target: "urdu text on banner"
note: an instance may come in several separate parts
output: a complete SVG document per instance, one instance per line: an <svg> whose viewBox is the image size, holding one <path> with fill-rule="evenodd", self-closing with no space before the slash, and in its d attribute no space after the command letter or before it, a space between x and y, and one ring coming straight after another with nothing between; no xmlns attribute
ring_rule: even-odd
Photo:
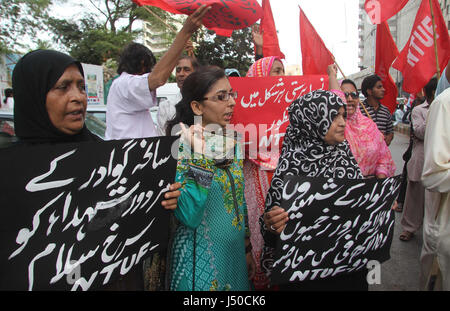
<svg viewBox="0 0 450 311"><path fill-rule="evenodd" d="M1 179L0 184L3 212L0 222L0 240L1 244L0 259L0 290L80 290L97 289L125 275L153 252L167 249L169 212L160 205L164 194L175 178L176 161L171 154L171 147L177 137L156 137L143 139L32 146L22 145L0 150L0 168L6 178Z"/></svg>

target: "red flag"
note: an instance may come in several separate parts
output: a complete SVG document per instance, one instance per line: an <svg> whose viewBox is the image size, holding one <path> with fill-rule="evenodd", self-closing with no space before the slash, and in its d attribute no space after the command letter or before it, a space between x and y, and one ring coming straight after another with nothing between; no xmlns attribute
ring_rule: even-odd
<svg viewBox="0 0 450 311"><path fill-rule="evenodd" d="M263 16L261 20L261 28L263 35L263 54L265 57L272 56L277 56L284 60L285 55L281 52L277 35L277 33L274 21L270 4L269 0L262 0Z"/></svg>
<svg viewBox="0 0 450 311"><path fill-rule="evenodd" d="M327 69L329 65L334 63L334 58L330 51L326 47L321 38L316 31L303 12L304 11L300 7L300 35L302 58L303 75L315 75L322 74L327 75Z"/></svg>
<svg viewBox="0 0 450 311"><path fill-rule="evenodd" d="M395 111L397 104L396 100L398 92L397 87L389 73L389 70L393 62L399 54L397 47L393 39L387 22L383 22L377 26L376 41L376 50L375 73L381 77L383 85L386 91L384 97L380 102L389 109L392 113Z"/></svg>
<svg viewBox="0 0 450 311"><path fill-rule="evenodd" d="M432 18L429 0L423 0L417 14L411 34L409 39L399 56L392 66L403 73L403 89L409 93L417 93L424 87L437 71L433 33ZM450 57L450 42L447 27L437 0L432 0L433 7L433 11L435 18L436 32L439 66L442 71L444 69Z"/></svg>
<svg viewBox="0 0 450 311"><path fill-rule="evenodd" d="M262 9L256 0L247 0L243 2L226 2L222 0L192 0L188 1L172 0L132 0L140 6L145 5L158 7L166 11L177 14L184 14L191 15L200 5L205 4L211 7L210 11L206 13L202 21L204 26L214 31L219 35L227 36L229 37L234 29L242 29L251 26L262 17Z"/></svg>
<svg viewBox="0 0 450 311"><path fill-rule="evenodd" d="M410 0L366 0L365 3L364 8L373 24L379 24L387 20L398 13L407 3Z"/></svg>

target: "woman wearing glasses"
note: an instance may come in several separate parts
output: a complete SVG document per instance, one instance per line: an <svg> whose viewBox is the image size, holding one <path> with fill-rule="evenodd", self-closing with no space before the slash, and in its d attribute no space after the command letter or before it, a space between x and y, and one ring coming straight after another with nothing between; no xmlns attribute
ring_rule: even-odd
<svg viewBox="0 0 450 311"><path fill-rule="evenodd" d="M182 186L177 208L174 213L178 223L172 247L170 289L183 291L198 290L249 290L249 278L253 278L255 266L251 252L247 219L247 210L244 198L244 179L242 169L243 164L240 147L233 133L226 133L225 129L231 120L237 95L232 89L223 69L209 66L200 68L186 78L182 87L182 99L176 106L176 117L168 123L168 134L178 135L181 127L182 135L179 148L176 179ZM223 134L213 135L212 130Z"/></svg>
<svg viewBox="0 0 450 311"><path fill-rule="evenodd" d="M365 177L373 177L382 178L391 177L394 175L396 168L389 149L385 143L383 134L379 131L375 123L370 119L366 117L360 112L359 105L359 94L354 82L347 79L342 81L340 88L337 79L337 75L336 64L328 66L330 89L341 90L344 94L347 104L347 119L345 131L345 137L349 144L352 152L362 172Z"/></svg>

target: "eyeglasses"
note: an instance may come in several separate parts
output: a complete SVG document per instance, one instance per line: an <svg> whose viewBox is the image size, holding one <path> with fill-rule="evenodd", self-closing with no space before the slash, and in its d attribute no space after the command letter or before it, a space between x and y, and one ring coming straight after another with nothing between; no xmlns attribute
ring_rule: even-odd
<svg viewBox="0 0 450 311"><path fill-rule="evenodd" d="M350 92L344 92L344 94L346 98L350 96L354 99L358 99L359 98L359 94L358 92L354 92L348 93Z"/></svg>
<svg viewBox="0 0 450 311"><path fill-rule="evenodd" d="M229 101L230 98L237 99L238 94L237 91L232 91L234 92L223 93L217 94L210 97L205 97L201 100L207 100L218 101L216 100L223 101Z"/></svg>

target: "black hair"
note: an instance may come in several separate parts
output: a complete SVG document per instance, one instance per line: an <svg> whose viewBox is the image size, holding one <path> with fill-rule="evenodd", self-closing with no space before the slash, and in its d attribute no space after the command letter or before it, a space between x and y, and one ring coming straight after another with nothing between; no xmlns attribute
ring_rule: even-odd
<svg viewBox="0 0 450 311"><path fill-rule="evenodd" d="M358 91L358 89L355 83L353 83L355 82L349 79L345 79L341 82L341 86L344 84L349 84L353 85L356 91Z"/></svg>
<svg viewBox="0 0 450 311"><path fill-rule="evenodd" d="M226 77L224 70L222 68L215 66L203 66L200 67L186 78L181 89L182 98L180 102L175 105L176 113L174 118L167 123L166 135L171 135L172 128L177 124L181 122L188 126L188 127L194 124L194 114L191 107L191 101L202 101L205 95L218 80Z"/></svg>
<svg viewBox="0 0 450 311"><path fill-rule="evenodd" d="M3 101L6 105L7 98L9 97L13 97L13 89L9 88L8 88L4 90L5 97Z"/></svg>
<svg viewBox="0 0 450 311"><path fill-rule="evenodd" d="M369 76L364 79L361 86L361 90L364 96L367 98L368 96L367 90L369 89L373 89L378 81L382 81L382 80L378 75L374 74L374 75Z"/></svg>
<svg viewBox="0 0 450 311"><path fill-rule="evenodd" d="M428 104L432 104L431 103L434 99L435 93L437 86L438 81L436 77L434 77L425 85L424 90L425 96L427 100Z"/></svg>
<svg viewBox="0 0 450 311"><path fill-rule="evenodd" d="M198 60L194 57L186 55L182 55L179 59L178 62L184 59L185 59L189 60L195 72L200 66L200 64Z"/></svg>
<svg viewBox="0 0 450 311"><path fill-rule="evenodd" d="M144 73L150 73L153 67L156 63L156 59L152 52L148 48L141 44L137 43L131 43L125 47L120 57L117 73L120 74L123 72L134 75L143 73L142 71L144 68Z"/></svg>

